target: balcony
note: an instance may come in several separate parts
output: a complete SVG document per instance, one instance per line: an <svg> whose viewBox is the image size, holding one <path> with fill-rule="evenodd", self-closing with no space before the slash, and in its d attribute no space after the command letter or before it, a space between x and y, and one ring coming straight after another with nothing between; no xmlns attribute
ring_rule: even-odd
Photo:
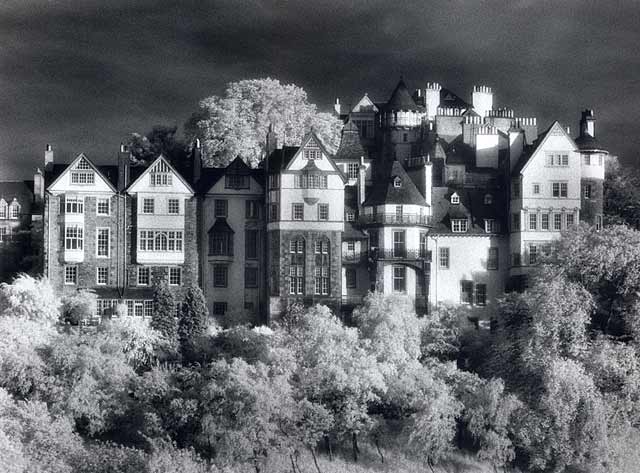
<svg viewBox="0 0 640 473"><path fill-rule="evenodd" d="M432 225L432 217L418 214L404 214L400 215L395 213L377 213L375 214L365 214L360 216L359 223L363 225L374 225L379 224L386 225L384 224L393 225L406 225L425 226L427 227Z"/></svg>
<svg viewBox="0 0 640 473"><path fill-rule="evenodd" d="M386 260L409 261L421 261L427 263L431 263L431 251L426 251L418 249L408 249L404 248L400 250L377 248L373 248L370 253L373 260Z"/></svg>
<svg viewBox="0 0 640 473"><path fill-rule="evenodd" d="M363 295L342 295L341 300L342 304L345 305L359 305L363 303L364 298L367 294Z"/></svg>
<svg viewBox="0 0 640 473"><path fill-rule="evenodd" d="M343 252L342 257L342 264L357 264L365 262L367 259L367 252Z"/></svg>

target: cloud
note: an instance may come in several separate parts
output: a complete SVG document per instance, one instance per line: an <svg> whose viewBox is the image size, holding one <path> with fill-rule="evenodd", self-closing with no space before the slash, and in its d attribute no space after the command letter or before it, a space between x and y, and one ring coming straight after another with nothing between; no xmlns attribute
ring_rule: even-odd
<svg viewBox="0 0 640 473"><path fill-rule="evenodd" d="M137 1L5 0L0 8L0 105L6 116L0 123L0 176L28 175L41 162L44 143L51 142L63 160L83 151L101 162L112 159L120 142L132 131L143 132L160 123L182 125L202 97L222 93L228 81L267 76L302 85L321 108L328 109L337 95L346 103L354 103L365 91L378 100L386 100L401 73L411 87L435 80L467 97L473 84L486 84L494 87L497 106L513 106L519 114L537 115L542 125L557 119L576 128L581 108L595 108L599 138L631 163L640 142L640 134L633 118L640 107L638 88L640 57L636 54L640 8L632 2L522 1L377 1L345 2L337 0L299 1Z"/></svg>

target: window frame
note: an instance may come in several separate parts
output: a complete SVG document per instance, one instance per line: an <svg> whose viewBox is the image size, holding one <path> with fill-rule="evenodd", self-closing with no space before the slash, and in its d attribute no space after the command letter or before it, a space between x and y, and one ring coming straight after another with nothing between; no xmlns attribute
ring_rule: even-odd
<svg viewBox="0 0 640 473"><path fill-rule="evenodd" d="M142 214L147 215L153 215L155 212L155 199L153 198L143 197L142 201L141 212Z"/></svg>
<svg viewBox="0 0 640 473"><path fill-rule="evenodd" d="M441 269L446 270L450 269L451 260L450 262L451 254L449 247L440 247L438 250L438 268Z"/></svg>
<svg viewBox="0 0 640 473"><path fill-rule="evenodd" d="M214 199L214 218L227 218L228 214L228 199Z"/></svg>
<svg viewBox="0 0 640 473"><path fill-rule="evenodd" d="M105 266L99 266L97 267L96 268L96 285L99 285L104 286L108 285L109 273L109 268ZM101 276L105 276L102 280Z"/></svg>
<svg viewBox="0 0 640 473"><path fill-rule="evenodd" d="M259 268L255 266L245 266L244 277L244 287L252 289L258 288L259 284ZM255 275L251 278L249 277L250 273L251 274Z"/></svg>
<svg viewBox="0 0 640 473"><path fill-rule="evenodd" d="M101 216L109 216L110 214L110 209L111 207L109 198L97 198L96 203L96 215ZM101 211L101 205L103 205L106 204L106 213L105 211Z"/></svg>
<svg viewBox="0 0 640 473"><path fill-rule="evenodd" d="M319 203L318 206L318 220L321 221L329 221L329 204L327 203ZM324 217L323 219L323 215L324 213Z"/></svg>
<svg viewBox="0 0 640 473"><path fill-rule="evenodd" d="M499 247L488 247L487 264L487 270L499 270Z"/></svg>
<svg viewBox="0 0 640 473"><path fill-rule="evenodd" d="M151 283L151 268L148 266L138 266L137 269L136 286L149 286ZM146 282L143 281L146 280Z"/></svg>
<svg viewBox="0 0 640 473"><path fill-rule="evenodd" d="M78 285L78 267L75 265L64 265L64 285Z"/></svg>
<svg viewBox="0 0 640 473"><path fill-rule="evenodd" d="M170 286L182 286L182 268L178 266L170 266L168 272L168 282Z"/></svg>
<svg viewBox="0 0 640 473"><path fill-rule="evenodd" d="M228 265L222 264L214 264L212 274L212 282L214 288L228 288Z"/></svg>
<svg viewBox="0 0 640 473"><path fill-rule="evenodd" d="M96 258L109 258L111 253L110 252L110 246L111 238L110 227L97 227L96 230ZM106 252L102 253L101 254L101 250L105 242L101 240L101 236L105 230L106 232L106 247Z"/></svg>
<svg viewBox="0 0 640 473"><path fill-rule="evenodd" d="M291 216L293 221L304 221L304 203L303 203L295 202L297 203L292 203L292 214Z"/></svg>
<svg viewBox="0 0 640 473"><path fill-rule="evenodd" d="M357 289L357 270L354 268L346 268L345 273L345 284L347 289Z"/></svg>
<svg viewBox="0 0 640 473"><path fill-rule="evenodd" d="M393 265L392 268L392 274L393 292L398 293L406 293L406 266Z"/></svg>
<svg viewBox="0 0 640 473"><path fill-rule="evenodd" d="M170 215L180 215L180 199L176 198L168 198L167 201L167 214Z"/></svg>

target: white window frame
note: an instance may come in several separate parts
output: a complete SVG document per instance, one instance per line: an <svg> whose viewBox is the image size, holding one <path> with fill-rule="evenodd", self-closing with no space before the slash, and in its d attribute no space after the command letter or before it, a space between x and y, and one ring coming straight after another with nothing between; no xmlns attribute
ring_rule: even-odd
<svg viewBox="0 0 640 473"><path fill-rule="evenodd" d="M451 222L451 228L453 233L466 233L468 230L468 219L452 219Z"/></svg>
<svg viewBox="0 0 640 473"><path fill-rule="evenodd" d="M80 215L84 213L84 197L79 196L69 195L70 196L64 195L64 208L66 214L75 214Z"/></svg>
<svg viewBox="0 0 640 473"><path fill-rule="evenodd" d="M167 201L167 213L170 215L180 215L180 199L174 198L168 198ZM176 211L171 211L174 210Z"/></svg>
<svg viewBox="0 0 640 473"><path fill-rule="evenodd" d="M178 286L182 285L182 268L180 267L169 267L168 275L169 285L174 286Z"/></svg>
<svg viewBox="0 0 640 473"><path fill-rule="evenodd" d="M304 203L292 203L292 220L299 221L304 221Z"/></svg>
<svg viewBox="0 0 640 473"><path fill-rule="evenodd" d="M136 281L138 286L149 286L151 282L151 268L148 266L138 266L137 271L137 276ZM146 280L146 282L143 281Z"/></svg>
<svg viewBox="0 0 640 473"><path fill-rule="evenodd" d="M449 247L440 247L438 251L438 268L441 269L446 269L446 270L450 269L450 261L451 253Z"/></svg>
<svg viewBox="0 0 640 473"><path fill-rule="evenodd" d="M109 273L109 267L99 266L97 267L96 268L96 285L108 285ZM103 280L100 276L104 276Z"/></svg>
<svg viewBox="0 0 640 473"><path fill-rule="evenodd" d="M108 198L97 198L96 203L96 214L100 216L109 216L110 214L110 199ZM102 203L102 205L106 204L106 212L102 211L101 210L100 208Z"/></svg>
<svg viewBox="0 0 640 473"><path fill-rule="evenodd" d="M83 225L75 224L72 224L65 226L65 251L83 251L84 243L84 229ZM75 249L73 243L75 240Z"/></svg>
<svg viewBox="0 0 640 473"><path fill-rule="evenodd" d="M78 267L74 265L72 266L65 266L64 269L64 284L67 285L77 285L78 275Z"/></svg>
<svg viewBox="0 0 640 473"><path fill-rule="evenodd" d="M450 200L451 204L452 204L456 205L460 203L460 199L458 194L454 192L451 196Z"/></svg>
<svg viewBox="0 0 640 473"><path fill-rule="evenodd" d="M153 198L143 198L142 200L141 213L147 215L151 215L155 213L155 199Z"/></svg>
<svg viewBox="0 0 640 473"><path fill-rule="evenodd" d="M329 204L327 203L319 203L318 206L318 220L321 221L328 221L329 219ZM325 218L323 218L324 211L326 211L326 213Z"/></svg>
<svg viewBox="0 0 640 473"><path fill-rule="evenodd" d="M111 243L110 234L110 227L97 227L96 230L96 258L110 258L110 241ZM101 251L101 245L100 236L103 231L106 231L107 236L106 239L106 254L101 254L100 249Z"/></svg>

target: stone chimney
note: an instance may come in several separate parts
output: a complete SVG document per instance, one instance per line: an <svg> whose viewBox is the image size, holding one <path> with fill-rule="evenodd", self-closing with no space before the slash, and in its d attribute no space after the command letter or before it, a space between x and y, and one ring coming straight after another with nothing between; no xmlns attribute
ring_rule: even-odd
<svg viewBox="0 0 640 473"><path fill-rule="evenodd" d="M266 157L268 157L274 150L278 148L278 143L277 136L275 132L272 124L270 124L268 130L266 141L266 148L265 146Z"/></svg>
<svg viewBox="0 0 640 473"><path fill-rule="evenodd" d="M336 98L335 101L334 105L334 109L335 113L339 116L341 115L341 106L339 98Z"/></svg>
<svg viewBox="0 0 640 473"><path fill-rule="evenodd" d="M52 146L49 144L47 144L45 149L44 162L45 171L49 171L53 169L54 159L54 154Z"/></svg>
<svg viewBox="0 0 640 473"><path fill-rule="evenodd" d="M196 138L193 145L192 155L193 173L193 183L196 184L200 180L202 168L202 157L201 142L199 138Z"/></svg>
<svg viewBox="0 0 640 473"><path fill-rule="evenodd" d="M361 210L362 205L366 199L366 167L364 164L364 157L360 157L360 163L358 171L358 181L357 185L358 199L358 204Z"/></svg>
<svg viewBox="0 0 640 473"><path fill-rule="evenodd" d="M44 176L40 168L37 168L36 172L34 175L34 200L36 204L42 204L44 200L44 191L45 183Z"/></svg>
<svg viewBox="0 0 640 473"><path fill-rule="evenodd" d="M474 109L481 117L485 117L488 111L493 109L493 96L492 89L487 86L473 86L472 99L472 104Z"/></svg>
<svg viewBox="0 0 640 473"><path fill-rule="evenodd" d="M580 135L584 136L588 135L595 138L595 120L594 113L592 109L585 109L582 113L580 124Z"/></svg>
<svg viewBox="0 0 640 473"><path fill-rule="evenodd" d="M122 192L129 185L130 173L130 169L131 159L130 152L128 148L125 144L121 143L118 155L118 182L117 191Z"/></svg>

